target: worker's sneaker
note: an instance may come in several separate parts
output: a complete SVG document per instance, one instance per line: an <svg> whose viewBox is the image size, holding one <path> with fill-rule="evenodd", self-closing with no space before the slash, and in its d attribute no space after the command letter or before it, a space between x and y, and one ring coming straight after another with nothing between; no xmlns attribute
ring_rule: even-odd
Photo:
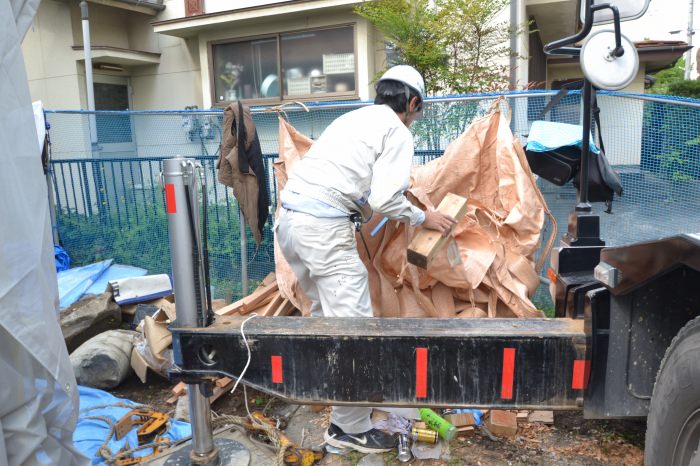
<svg viewBox="0 0 700 466"><path fill-rule="evenodd" d="M337 448L350 448L363 453L378 453L390 451L396 447L397 443L397 437L376 429L372 429L364 433L358 434L347 434L334 424L331 424L324 436L326 443Z"/></svg>

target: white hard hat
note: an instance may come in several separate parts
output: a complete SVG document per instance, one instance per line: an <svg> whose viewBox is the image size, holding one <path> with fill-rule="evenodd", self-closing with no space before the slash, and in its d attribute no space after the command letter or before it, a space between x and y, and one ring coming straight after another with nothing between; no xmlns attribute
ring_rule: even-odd
<svg viewBox="0 0 700 466"><path fill-rule="evenodd" d="M414 68L408 65L396 65L386 71L383 75L376 83L387 80L394 80L403 83L418 93L421 100L424 100L425 87L424 80L420 73Z"/></svg>

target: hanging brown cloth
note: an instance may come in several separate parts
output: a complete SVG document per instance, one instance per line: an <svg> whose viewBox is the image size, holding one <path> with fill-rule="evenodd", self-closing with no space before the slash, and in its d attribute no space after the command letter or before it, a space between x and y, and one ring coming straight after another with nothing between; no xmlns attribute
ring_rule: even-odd
<svg viewBox="0 0 700 466"><path fill-rule="evenodd" d="M269 190L262 152L256 128L249 108L239 101L228 105L224 111L224 117L220 155L217 162L218 178L221 183L232 188L235 196L239 202L243 215L253 232L257 246L261 243L263 230L269 214Z"/></svg>

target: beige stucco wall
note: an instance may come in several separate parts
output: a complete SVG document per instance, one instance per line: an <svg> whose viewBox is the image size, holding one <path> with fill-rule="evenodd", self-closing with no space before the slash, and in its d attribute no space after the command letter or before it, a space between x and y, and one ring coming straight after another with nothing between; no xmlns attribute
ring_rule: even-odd
<svg viewBox="0 0 700 466"><path fill-rule="evenodd" d="M132 91L131 100L133 109L179 109L192 105L202 106L199 51L196 39L186 40L154 33L150 23L158 19L168 19L184 15L184 0L165 0L167 7L158 17L93 3L89 4L92 46L108 46L140 51L161 53L160 64L143 66L127 66L123 72L116 72L93 69L95 82L107 82L113 77L125 78ZM47 109L85 109L87 105L82 51L73 50L72 46L82 46L82 26L78 4L52 0L43 0L23 44L23 49L32 99L41 100Z"/></svg>
<svg viewBox="0 0 700 466"><path fill-rule="evenodd" d="M68 3L54 0L43 0L22 45L32 100L42 100L46 108L80 108L81 102L81 94L78 78L79 71L76 62L72 57L73 52L71 48L73 41L70 7Z"/></svg>

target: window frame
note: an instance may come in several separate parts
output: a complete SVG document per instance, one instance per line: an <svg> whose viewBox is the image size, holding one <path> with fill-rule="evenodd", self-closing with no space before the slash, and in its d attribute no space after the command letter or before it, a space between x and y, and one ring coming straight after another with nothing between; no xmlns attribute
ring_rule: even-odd
<svg viewBox="0 0 700 466"><path fill-rule="evenodd" d="M357 23L351 22L319 27L299 29L227 39L214 40L207 42L210 93L212 108L229 106L232 101L216 101L216 88L214 66L214 46L246 42L264 38L276 38L278 77L280 85L280 96L271 98L239 99L249 105L267 105L298 101L306 102L313 101L359 100L358 52ZM281 39L282 35L309 32L346 28L352 28L353 40L354 68L355 89L347 92L329 92L290 96L284 96L285 84L282 68L282 60Z"/></svg>

